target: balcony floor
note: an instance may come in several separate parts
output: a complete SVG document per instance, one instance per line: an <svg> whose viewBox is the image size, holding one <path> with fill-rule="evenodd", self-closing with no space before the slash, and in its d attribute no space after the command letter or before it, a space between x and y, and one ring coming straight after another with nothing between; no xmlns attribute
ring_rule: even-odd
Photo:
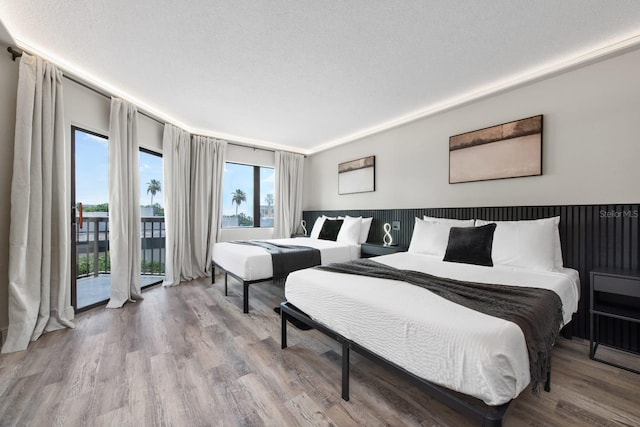
<svg viewBox="0 0 640 427"><path fill-rule="evenodd" d="M110 299L111 281L110 274L101 274L96 277L88 277L77 279L77 308L80 309L93 304ZM141 285L142 287L162 281L165 276L151 275L141 275Z"/></svg>

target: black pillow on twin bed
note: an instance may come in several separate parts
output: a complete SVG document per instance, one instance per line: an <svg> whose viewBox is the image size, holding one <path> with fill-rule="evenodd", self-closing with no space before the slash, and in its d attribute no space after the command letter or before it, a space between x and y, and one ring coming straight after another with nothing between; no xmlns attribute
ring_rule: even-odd
<svg viewBox="0 0 640 427"><path fill-rule="evenodd" d="M493 237L496 226L497 224L493 223L477 227L451 227L450 231L448 244L443 261L480 265L483 266L493 266L492 257L491 258Z"/></svg>
<svg viewBox="0 0 640 427"><path fill-rule="evenodd" d="M318 237L320 239L336 241L338 234L343 223L343 219L326 219L324 222L321 230Z"/></svg>

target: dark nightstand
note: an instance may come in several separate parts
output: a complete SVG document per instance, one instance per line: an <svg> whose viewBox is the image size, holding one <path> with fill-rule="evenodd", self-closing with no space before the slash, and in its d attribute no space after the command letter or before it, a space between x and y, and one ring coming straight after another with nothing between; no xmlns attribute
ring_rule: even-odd
<svg viewBox="0 0 640 427"><path fill-rule="evenodd" d="M304 237L309 237L309 235L299 234L293 234L292 233L291 238Z"/></svg>
<svg viewBox="0 0 640 427"><path fill-rule="evenodd" d="M611 362L596 358L596 352L601 340L599 322L600 317L614 318L629 322L640 323L640 270L610 269L594 269L590 273L590 358L616 367L640 374L640 371Z"/></svg>
<svg viewBox="0 0 640 427"><path fill-rule="evenodd" d="M366 258L370 257L390 254L399 252L403 252L407 251L407 247L396 245L386 246L382 243L367 243L369 242L361 244L361 257Z"/></svg>

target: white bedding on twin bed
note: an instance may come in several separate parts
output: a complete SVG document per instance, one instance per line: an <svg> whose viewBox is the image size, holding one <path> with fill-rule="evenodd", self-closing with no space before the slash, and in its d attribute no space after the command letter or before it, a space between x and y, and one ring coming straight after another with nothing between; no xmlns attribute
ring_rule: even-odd
<svg viewBox="0 0 640 427"><path fill-rule="evenodd" d="M460 306L419 287L402 282L361 276L341 274L313 269L292 272L286 281L285 294L288 301L307 313L310 317L358 344L426 380L475 397L490 405L500 405L518 396L530 383L529 364L523 333L516 324ZM554 290L562 300L565 325L577 309L579 294L579 276L575 270L567 269L557 272L537 271L511 267L490 267L444 262L432 256L408 253L398 253L374 258L379 262L398 268L418 271L459 280L519 286L530 286Z"/></svg>
<svg viewBox="0 0 640 427"><path fill-rule="evenodd" d="M273 277L273 269L271 255L262 247L222 242L214 245L212 260L227 271L247 281L266 279ZM267 241L278 244L307 246L321 250L321 260L323 265L338 262L345 262L360 258L360 245L351 245L335 241L307 238L291 238L287 239L271 239Z"/></svg>

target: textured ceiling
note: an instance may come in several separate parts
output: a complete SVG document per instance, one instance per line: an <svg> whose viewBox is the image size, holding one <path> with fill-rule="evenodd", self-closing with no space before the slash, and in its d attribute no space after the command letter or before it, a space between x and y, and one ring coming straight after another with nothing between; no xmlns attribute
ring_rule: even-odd
<svg viewBox="0 0 640 427"><path fill-rule="evenodd" d="M1 0L0 20L17 43L123 95L151 112L195 132L269 146L281 146L307 153L357 137L501 86L518 81L589 52L626 40L635 45L640 32L640 2L636 0L493 0L489 1L431 0L400 1L382 0L322 1L271 0L193 0L189 1L139 0L62 1L58 0Z"/></svg>

